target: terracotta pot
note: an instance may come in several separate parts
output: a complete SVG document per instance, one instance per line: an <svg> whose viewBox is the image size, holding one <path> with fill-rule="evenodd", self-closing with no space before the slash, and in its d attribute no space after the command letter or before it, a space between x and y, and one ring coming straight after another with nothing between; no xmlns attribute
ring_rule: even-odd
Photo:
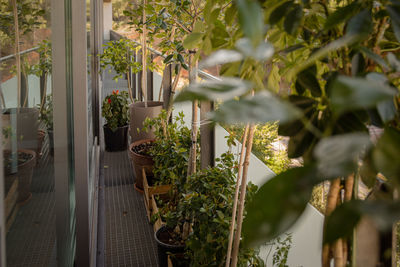
<svg viewBox="0 0 400 267"><path fill-rule="evenodd" d="M146 168L151 168L154 164L154 162L151 156L142 155L134 152L132 147L138 146L142 144L150 142L154 142L154 139L143 139L145 140L140 140L132 143L129 147L129 155L132 162L133 169L136 177L135 188L139 190L137 191L143 192L143 179L142 168L146 166Z"/></svg>
<svg viewBox="0 0 400 267"><path fill-rule="evenodd" d="M112 152L113 151L121 151L126 150L127 146L128 134L127 136L128 130L128 125L122 127L118 127L115 131L113 131L106 125L103 126L104 133L105 147L106 151Z"/></svg>
<svg viewBox="0 0 400 267"><path fill-rule="evenodd" d="M148 132L141 131L143 128L143 123L146 118L154 118L158 116L161 112L163 106L163 102L157 101L147 101L148 107L145 107L145 102L138 102L134 103L129 106L130 110L130 132L131 142L133 142L144 139L154 139L154 133L150 131Z"/></svg>

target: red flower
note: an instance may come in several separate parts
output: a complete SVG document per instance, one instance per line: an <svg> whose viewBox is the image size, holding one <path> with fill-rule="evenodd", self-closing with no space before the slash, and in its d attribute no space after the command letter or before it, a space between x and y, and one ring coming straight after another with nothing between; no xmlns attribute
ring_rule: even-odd
<svg viewBox="0 0 400 267"><path fill-rule="evenodd" d="M111 104L111 100L112 99L108 98L108 103Z"/></svg>
<svg viewBox="0 0 400 267"><path fill-rule="evenodd" d="M116 90L116 94L119 94L119 90Z"/></svg>
<svg viewBox="0 0 400 267"><path fill-rule="evenodd" d="M112 93L114 96L116 93L114 89Z"/></svg>

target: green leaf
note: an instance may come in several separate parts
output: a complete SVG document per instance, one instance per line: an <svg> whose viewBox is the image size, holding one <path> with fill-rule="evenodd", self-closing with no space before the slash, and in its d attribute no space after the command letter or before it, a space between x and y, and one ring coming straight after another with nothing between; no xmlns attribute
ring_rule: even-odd
<svg viewBox="0 0 400 267"><path fill-rule="evenodd" d="M384 84L380 81L373 80L369 80L362 78L353 78L344 76L340 76L332 83L331 101L333 109L339 113L350 110L354 110L362 108L366 108L375 107L378 103L392 99L397 93L393 88Z"/></svg>
<svg viewBox="0 0 400 267"><path fill-rule="evenodd" d="M325 30L329 30L337 25L346 21L356 13L358 9L359 5L357 2L354 2L344 7L340 7L328 17L325 23L324 28Z"/></svg>
<svg viewBox="0 0 400 267"><path fill-rule="evenodd" d="M361 218L365 215L372 219L379 230L383 232L392 229L393 223L397 222L400 218L400 202L371 201L353 200L343 204L336 208L334 212L329 216L327 218L324 243L332 243L342 237L350 237L354 228L356 227Z"/></svg>
<svg viewBox="0 0 400 267"><path fill-rule="evenodd" d="M244 220L243 227L243 241L245 246L255 246L272 239L289 229L298 219L304 211L311 196L313 185L316 179L314 167L309 166L294 168L284 172L271 179L261 186L251 201L246 206L247 210L247 214Z"/></svg>
<svg viewBox="0 0 400 267"><path fill-rule="evenodd" d="M391 24L393 28L393 30L397 40L400 42L400 8L399 6L389 5L385 7L390 16L391 20Z"/></svg>
<svg viewBox="0 0 400 267"><path fill-rule="evenodd" d="M367 133L352 133L348 134L344 134L322 139L316 146L314 150L314 155L318 162L318 170L325 178L335 178L348 175L356 170L358 166L358 162L363 152L371 146L370 138Z"/></svg>
<svg viewBox="0 0 400 267"><path fill-rule="evenodd" d="M397 180L397 182L400 182L400 132L392 127L386 127L382 136L378 141L376 147L373 152L373 159L375 167L379 171L389 179Z"/></svg>
<svg viewBox="0 0 400 267"><path fill-rule="evenodd" d="M212 119L218 122L224 122L229 124L240 123L252 123L277 121L281 121L282 123L294 120L301 116L301 111L300 111L289 103L281 100L268 92L263 92L251 97L247 97L239 100L231 100L223 103L216 111L211 114Z"/></svg>
<svg viewBox="0 0 400 267"><path fill-rule="evenodd" d="M274 50L273 46L270 43L262 42L256 47L256 49L252 46L251 41L247 38L242 38L237 41L235 45L238 50L246 57L250 57L260 61L264 61L267 60L273 56Z"/></svg>
<svg viewBox="0 0 400 267"><path fill-rule="evenodd" d="M386 69L389 69L389 67L386 63L385 60L378 55L373 52L367 48L365 47L360 47L360 51L364 53L367 57L371 59L377 63L382 67Z"/></svg>
<svg viewBox="0 0 400 267"><path fill-rule="evenodd" d="M286 1L280 5L272 11L269 17L269 23L273 25L274 24L278 23L289 11L293 4L293 1Z"/></svg>
<svg viewBox="0 0 400 267"><path fill-rule="evenodd" d="M387 58L392 69L393 68L395 71L400 72L400 62L397 58L393 53L388 53Z"/></svg>
<svg viewBox="0 0 400 267"><path fill-rule="evenodd" d="M356 226L360 220L362 216L360 209L362 202L361 200L351 200L353 201L346 202L335 209L330 216L327 217L326 227L324 231L324 243L332 243L338 239L344 237L351 237L353 230Z"/></svg>
<svg viewBox="0 0 400 267"><path fill-rule="evenodd" d="M188 35L183 42L183 46L187 49L193 49L197 47L201 40L204 34L202 33L195 32Z"/></svg>
<svg viewBox="0 0 400 267"><path fill-rule="evenodd" d="M229 50L223 49L215 52L209 56L199 64L199 69L206 68L213 66L225 64L242 60L244 58L241 53L238 52L234 50Z"/></svg>
<svg viewBox="0 0 400 267"><path fill-rule="evenodd" d="M312 95L316 97L320 97L322 93L319 83L313 72L309 69L307 69L298 74L297 80L302 87L310 90Z"/></svg>
<svg viewBox="0 0 400 267"><path fill-rule="evenodd" d="M311 55L308 59L303 62L301 62L298 64L288 72L288 78L290 79L299 72L309 67L314 64L315 64L316 61L320 60L325 57L330 53L344 47L352 44L359 40L359 35L355 34L347 34L341 38L338 39L319 49Z"/></svg>
<svg viewBox="0 0 400 267"><path fill-rule="evenodd" d="M287 15L285 18L284 24L284 28L287 33L293 35L296 33L298 28L299 28L303 15L303 8L301 5L297 4L295 5L294 5L292 9Z"/></svg>
<svg viewBox="0 0 400 267"><path fill-rule="evenodd" d="M236 9L234 5L232 5L226 10L225 15L225 23L228 25L230 25L233 21L235 18L236 13Z"/></svg>
<svg viewBox="0 0 400 267"><path fill-rule="evenodd" d="M358 36L358 39L361 40L367 38L372 29L372 19L371 14L369 10L365 9L351 19L348 24L346 30L346 35L353 36Z"/></svg>
<svg viewBox="0 0 400 267"><path fill-rule="evenodd" d="M260 6L257 1L251 0L235 0L239 15L239 22L244 35L248 37L252 42L253 46L259 45L259 42L263 40L264 30L263 15L262 10Z"/></svg>
<svg viewBox="0 0 400 267"><path fill-rule="evenodd" d="M247 92L251 88L251 84L240 79L236 78L225 78L219 81L214 81L208 80L203 82L197 83L190 85L180 92L177 96L175 100L176 102L189 101L196 99L203 101L204 100L222 100L222 101L234 98L234 97L239 96Z"/></svg>

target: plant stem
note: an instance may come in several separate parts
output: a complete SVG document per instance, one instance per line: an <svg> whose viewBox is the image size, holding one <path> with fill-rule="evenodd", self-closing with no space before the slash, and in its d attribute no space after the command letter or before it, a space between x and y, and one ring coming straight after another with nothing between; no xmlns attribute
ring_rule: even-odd
<svg viewBox="0 0 400 267"><path fill-rule="evenodd" d="M240 243L240 239L242 226L244 210L245 198L246 194L247 178L249 166L249 162L251 154L254 134L255 130L255 125L251 124L249 131L249 135L247 143L246 153L244 162L242 179L241 183L240 194L240 200L238 205L237 228L234 240L232 256L232 262L231 266L235 267L237 266L239 249Z"/></svg>
<svg viewBox="0 0 400 267"><path fill-rule="evenodd" d="M132 93L132 89L131 82L130 72L129 72L125 75L127 75L128 91L131 102L133 103L134 101Z"/></svg>
<svg viewBox="0 0 400 267"><path fill-rule="evenodd" d="M174 80L171 90L170 98L168 103L167 112L167 121L169 121L169 119L172 113L172 109L173 105L172 103L176 90L179 80L181 76L182 71L182 67L179 67L178 73L177 74Z"/></svg>
<svg viewBox="0 0 400 267"><path fill-rule="evenodd" d="M236 184L232 214L231 224L230 227L230 231L228 247L226 259L226 267L229 267L231 258L232 246L235 227L236 217L237 208L239 192L239 187L241 179L243 164L244 159L247 140L248 136L249 128L249 124L247 124L244 131L242 143L241 151L238 168L238 174Z"/></svg>
<svg viewBox="0 0 400 267"><path fill-rule="evenodd" d="M43 85L44 89L43 90L43 94L42 96L41 103L39 112L40 114L44 106L46 100L47 88L47 73L44 73L44 78Z"/></svg>
<svg viewBox="0 0 400 267"><path fill-rule="evenodd" d="M143 0L143 34L142 39L143 37L142 44L142 91L144 98L145 106L147 109L147 50L146 35L147 31L146 24L146 12L145 10L146 0Z"/></svg>
<svg viewBox="0 0 400 267"><path fill-rule="evenodd" d="M15 53L16 57L17 75L17 106L21 108L21 98L20 100L21 94L21 69L20 56L19 35L19 30L18 15L17 4L16 0L12 0L13 10L14 20L15 40Z"/></svg>
<svg viewBox="0 0 400 267"><path fill-rule="evenodd" d="M189 176L195 173L196 173L197 142L198 124L197 126L198 120L198 100L194 100L192 104L192 124L191 137L192 145L191 145L189 161L188 167L188 171L187 175ZM198 61L194 62L194 53L190 51L189 58L189 83L191 84L196 82L197 78L197 62Z"/></svg>

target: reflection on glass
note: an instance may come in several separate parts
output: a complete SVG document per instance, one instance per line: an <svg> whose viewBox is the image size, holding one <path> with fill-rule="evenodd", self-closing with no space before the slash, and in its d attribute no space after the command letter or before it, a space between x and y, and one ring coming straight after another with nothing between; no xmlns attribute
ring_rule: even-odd
<svg viewBox="0 0 400 267"><path fill-rule="evenodd" d="M0 44L1 48L0 61L1 67L0 72L0 102L2 113L2 123L4 166L4 182L5 186L4 199L6 226L6 240L7 266L49 266L56 263L55 200L54 192L53 139L53 114L51 80L51 59L50 0L0 0Z"/></svg>

